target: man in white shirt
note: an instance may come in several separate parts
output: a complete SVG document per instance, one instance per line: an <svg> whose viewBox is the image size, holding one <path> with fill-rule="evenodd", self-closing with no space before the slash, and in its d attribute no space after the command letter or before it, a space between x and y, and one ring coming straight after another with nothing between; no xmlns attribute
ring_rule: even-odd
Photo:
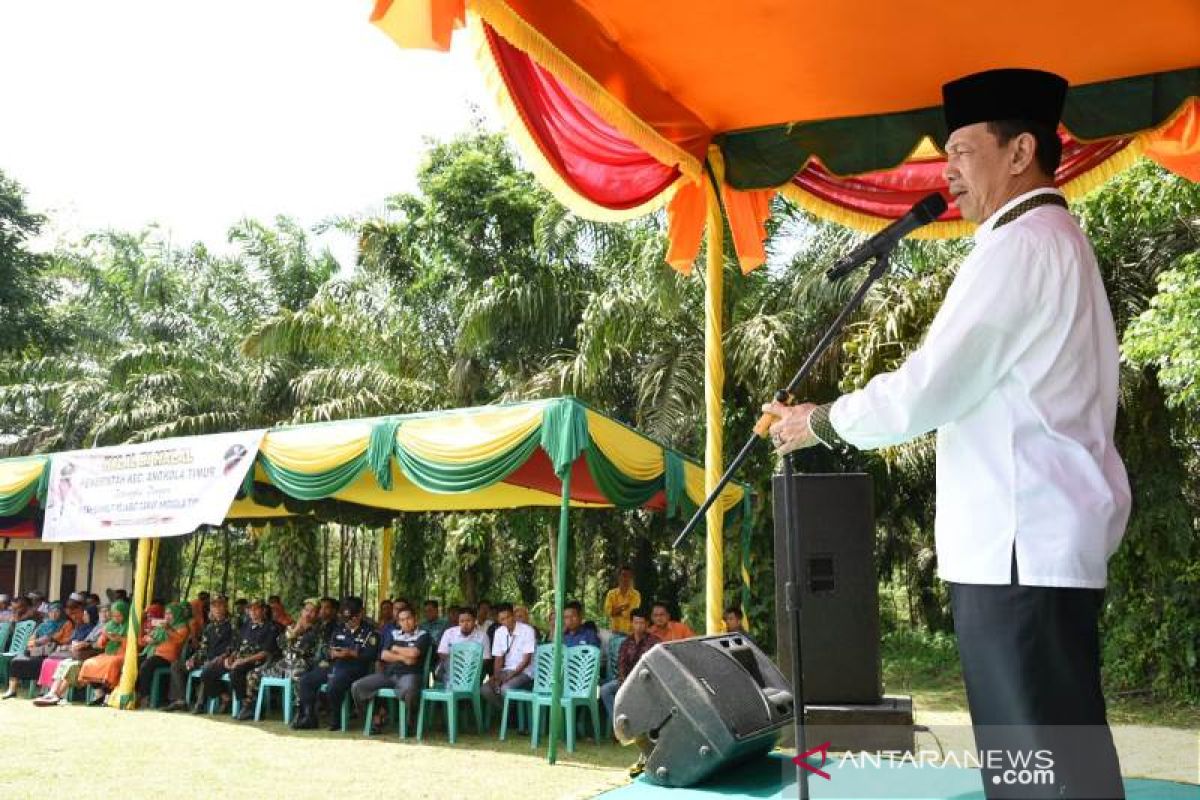
<svg viewBox="0 0 1200 800"><path fill-rule="evenodd" d="M536 633L529 625L516 621L511 604L503 603L496 606L498 625L492 639L492 654L494 658L491 680L487 685L485 694L489 703L497 709L502 707L504 694L510 690L528 688L533 682L534 667L533 658L536 648Z"/></svg>
<svg viewBox="0 0 1200 800"><path fill-rule="evenodd" d="M1123 794L1101 689L1098 624L1108 563L1123 535L1131 503L1127 477L1113 440L1118 393L1119 352L1112 317L1093 251L1053 183L1062 148L1056 132L1068 85L1061 77L1033 70L993 70L961 78L942 87L948 136L945 178L964 219L979 223L975 248L962 265L920 348L896 371L877 376L863 388L825 406L767 404L763 409L779 418L770 431L779 454L818 443L868 449L893 445L937 429L937 506L935 534L939 576L948 581L969 703L979 748L1025 752L1048 749L1053 755L1054 784L1041 788L1005 786L1002 773L983 770L986 796L1117 797ZM1078 726L1068 737L1060 726Z"/></svg>
<svg viewBox="0 0 1200 800"><path fill-rule="evenodd" d="M453 645L462 642L473 642L479 644L483 649L485 664L491 655L488 638L484 632L476 626L475 610L468 606L457 607L457 617L458 625L450 627L443 633L437 648L439 662L435 672L435 680L439 683L444 683L446 666L449 660L450 650Z"/></svg>

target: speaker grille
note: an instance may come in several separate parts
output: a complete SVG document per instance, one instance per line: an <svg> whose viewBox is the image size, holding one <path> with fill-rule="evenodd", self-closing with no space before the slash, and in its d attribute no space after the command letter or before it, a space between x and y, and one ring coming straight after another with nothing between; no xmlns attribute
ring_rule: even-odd
<svg viewBox="0 0 1200 800"><path fill-rule="evenodd" d="M712 702L721 718L736 738L752 735L770 726L772 719L766 706L760 699L762 695L759 685L747 670L730 656L700 641L691 642L686 641L671 644L671 652L682 664L687 672L704 686L712 696Z"/></svg>

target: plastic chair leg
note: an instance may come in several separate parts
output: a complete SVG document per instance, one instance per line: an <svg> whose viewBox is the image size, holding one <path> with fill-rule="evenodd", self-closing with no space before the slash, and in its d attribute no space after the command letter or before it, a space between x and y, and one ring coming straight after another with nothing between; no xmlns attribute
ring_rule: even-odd
<svg viewBox="0 0 1200 800"><path fill-rule="evenodd" d="M592 727L593 739L598 745L600 738L600 715L597 702L593 701L589 706Z"/></svg>
<svg viewBox="0 0 1200 800"><path fill-rule="evenodd" d="M528 730L528 723L525 702L520 702L517 707L517 716L518 732L523 733Z"/></svg>
<svg viewBox="0 0 1200 800"><path fill-rule="evenodd" d="M458 727L457 700L452 698L447 704L447 719L449 742L452 744L456 743Z"/></svg>
<svg viewBox="0 0 1200 800"><path fill-rule="evenodd" d="M285 724L290 725L292 718L294 702L293 699L293 686L290 678L283 688L284 700L283 716Z"/></svg>
<svg viewBox="0 0 1200 800"><path fill-rule="evenodd" d="M269 688L265 683L260 683L255 704L254 721L257 722L261 720L261 715L264 698Z"/></svg>
<svg viewBox="0 0 1200 800"><path fill-rule="evenodd" d="M483 735L485 728L485 715L481 707L481 696L477 693L471 698L475 718L477 733Z"/></svg>
<svg viewBox="0 0 1200 800"><path fill-rule="evenodd" d="M506 737L509 713L509 697L505 695L502 710L502 714L499 731L499 741L505 741ZM519 704L518 709L521 707Z"/></svg>
<svg viewBox="0 0 1200 800"><path fill-rule="evenodd" d="M375 700L373 696L367 703L364 713L364 718L363 735L369 735L371 731L371 725L374 712Z"/></svg>
<svg viewBox="0 0 1200 800"><path fill-rule="evenodd" d="M419 702L416 737L418 742L422 741L423 735L426 701L424 697L422 697Z"/></svg>
<svg viewBox="0 0 1200 800"><path fill-rule="evenodd" d="M397 727L399 738L403 740L407 738L407 704L403 698L397 698L397 708L396 712L397 718Z"/></svg>
<svg viewBox="0 0 1200 800"><path fill-rule="evenodd" d="M531 726L531 748L535 750L538 746L540 736L541 720L542 715L541 712L543 707L535 701L531 706L532 723Z"/></svg>
<svg viewBox="0 0 1200 800"><path fill-rule="evenodd" d="M576 728L576 717L574 704L568 704L564 710L566 717L566 732L567 748L568 752L575 752Z"/></svg>

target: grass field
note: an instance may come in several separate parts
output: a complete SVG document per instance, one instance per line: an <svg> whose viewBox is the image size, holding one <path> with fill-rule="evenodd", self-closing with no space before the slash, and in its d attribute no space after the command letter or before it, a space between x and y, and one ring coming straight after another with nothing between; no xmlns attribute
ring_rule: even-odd
<svg viewBox="0 0 1200 800"><path fill-rule="evenodd" d="M546 764L545 749L531 750L527 736L511 734L506 743L491 735L460 734L459 743L450 746L440 726L422 744L393 736L364 738L357 728L345 734L320 731L294 732L277 720L240 724L229 719L147 711L127 712L81 706L38 708L24 699L0 702L0 731L9 742L9 755L0 771L0 794L13 798L117 795L140 798L328 798L385 791L409 798L522 798L529 800L590 797L624 783L636 751L610 742L597 745L585 738L573 755L561 748L558 766ZM1112 718L1125 774L1197 783L1197 752L1200 711L1140 701L1114 704ZM888 692L913 694L917 721L936 730L946 746L970 746L969 722L960 680L954 671L927 669L896 658L885 671Z"/></svg>

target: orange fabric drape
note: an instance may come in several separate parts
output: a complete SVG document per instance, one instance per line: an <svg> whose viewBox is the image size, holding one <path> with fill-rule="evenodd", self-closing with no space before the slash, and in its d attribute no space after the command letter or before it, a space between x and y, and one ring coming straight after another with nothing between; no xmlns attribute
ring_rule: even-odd
<svg viewBox="0 0 1200 800"><path fill-rule="evenodd" d="M454 30L463 26L465 21L465 0L376 0L370 21L380 28L403 48L449 51Z"/></svg>
<svg viewBox="0 0 1200 800"><path fill-rule="evenodd" d="M1164 127L1143 137L1143 154L1168 169L1195 182L1200 182L1200 98L1193 98L1173 120Z"/></svg>

